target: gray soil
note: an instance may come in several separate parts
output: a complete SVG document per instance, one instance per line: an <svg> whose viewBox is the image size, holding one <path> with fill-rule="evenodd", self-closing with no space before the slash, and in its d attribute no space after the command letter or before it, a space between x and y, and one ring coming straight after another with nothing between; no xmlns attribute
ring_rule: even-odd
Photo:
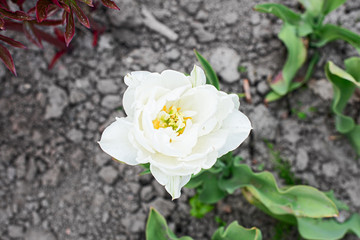
<svg viewBox="0 0 360 240"><path fill-rule="evenodd" d="M215 210L201 220L190 216L188 199L194 194L193 190L183 189L181 198L173 202L161 186L150 175L139 176L142 167L132 167L113 161L101 151L97 143L104 128L116 118L125 116L122 106L122 95L126 88L122 77L130 71L139 70L161 71L167 68L189 73L196 59L193 53L194 47L210 60L219 74L223 92L243 93L243 83L245 78L249 79L252 99L251 103L241 100L241 109L252 121L254 130L249 138L236 152L255 170L262 166L277 176L271 156L264 140L271 141L284 159L291 163L291 169L302 182L326 191L333 189L337 197L349 205L352 212L360 212L360 162L346 139L336 132L330 108L332 89L325 77L323 70L324 63L329 59L342 67L344 58L357 55L355 50L343 42L334 42L324 49L322 58L310 84L281 100L267 106L262 102L269 89L265 79L279 71L286 57L286 49L276 37L282 23L273 16L252 11L252 7L261 1L241 0L180 0L174 1L152 0L117 0L121 12L102 8L92 13L97 22L108 26L95 48L91 47L92 33L82 28L78 28L74 41L76 48L70 53L60 59L53 70L47 70L47 65L56 51L53 47L45 44L45 51L30 45L26 51L11 49L19 77L14 77L1 64L0 75L0 239L52 240L72 239L76 240L107 239L145 239L145 225L150 206L155 207L165 216L170 226L178 236L188 235L198 240L209 239L217 227L215 215L228 223L235 220L245 227L255 226L261 229L265 240L274 237L277 221L266 215L245 201L239 191L216 204ZM328 19L360 34L360 0L349 0L346 4L331 14ZM360 124L360 103L355 99L347 110ZM295 0L278 1L294 9L299 7ZM297 239L297 230L293 229L283 239ZM297 118L296 111L306 112L307 117L302 119ZM237 66L246 66L247 73L238 73ZM338 220L343 221L349 216L343 212ZM15 36L18 41L27 42L20 36ZM357 239L352 234L343 239Z"/></svg>

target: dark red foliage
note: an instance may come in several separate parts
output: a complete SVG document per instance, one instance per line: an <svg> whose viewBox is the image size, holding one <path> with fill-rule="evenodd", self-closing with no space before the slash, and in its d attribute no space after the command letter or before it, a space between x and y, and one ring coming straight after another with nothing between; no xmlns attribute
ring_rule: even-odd
<svg viewBox="0 0 360 240"><path fill-rule="evenodd" d="M96 45L98 37L105 29L99 26L90 18L85 14L84 7L88 6L93 7L98 4L92 0L41 0L33 1L35 5L24 12L23 3L27 0L10 0L18 6L18 10L14 11L9 8L8 0L0 0L0 31L12 30L23 33L29 41L42 48L42 41L45 41L59 48L48 68L52 68L58 59L72 48L71 42L75 34L75 15L77 20L84 26L91 29L93 33L93 44ZM16 75L16 72L12 57L6 47L0 44L0 59L12 73ZM0 41L14 47L25 48L23 44L8 37L0 35ZM106 7L119 10L116 4L111 0L101 0L101 3ZM62 19L47 19L58 11L62 12ZM42 30L38 26L54 28L54 35L48 33ZM63 33L57 26L63 26L65 31Z"/></svg>

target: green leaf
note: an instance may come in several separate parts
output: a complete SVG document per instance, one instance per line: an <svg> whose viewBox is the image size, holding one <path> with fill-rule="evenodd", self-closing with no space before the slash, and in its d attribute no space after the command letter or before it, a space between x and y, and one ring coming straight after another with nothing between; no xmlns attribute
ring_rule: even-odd
<svg viewBox="0 0 360 240"><path fill-rule="evenodd" d="M277 78L277 81L272 82L270 85L275 92L280 95L284 95L289 92L290 86L293 79L297 72L304 63L306 59L307 51L301 38L296 35L296 27L288 24L284 24L284 25L278 36L283 42L287 48L288 52L288 56L285 64L282 71L282 77Z"/></svg>
<svg viewBox="0 0 360 240"><path fill-rule="evenodd" d="M348 73L335 65L333 62L329 61L326 65L325 69L326 75L330 82L333 84L334 96L332 107L333 112L337 115L336 123L336 127L338 131L342 133L346 133L350 131L355 127L355 123L353 119L349 117L342 114L343 111L348 101L352 95L355 89L356 85L360 85L353 77L353 76ZM354 58L350 62L354 61L358 62L358 66L351 64L352 67L360 67L360 58Z"/></svg>
<svg viewBox="0 0 360 240"><path fill-rule="evenodd" d="M311 16L317 16L321 14L324 2L324 1L328 1L326 0L298 0L306 9L307 12L311 14Z"/></svg>
<svg viewBox="0 0 360 240"><path fill-rule="evenodd" d="M316 33L319 37L319 40L313 44L313 45L317 47L321 47L325 45L329 42L336 40L343 40L349 43L350 44L360 53L360 35L357 34L349 30L335 25L330 24L326 24L321 27L320 27Z"/></svg>
<svg viewBox="0 0 360 240"><path fill-rule="evenodd" d="M329 198L335 203L336 207L340 210L344 210L349 211L349 207L344 203L336 198L334 194L333 190L331 190L327 192L324 192L328 198Z"/></svg>
<svg viewBox="0 0 360 240"><path fill-rule="evenodd" d="M337 8L346 2L348 0L328 0L324 2L323 5L322 11L324 15L330 14L329 13Z"/></svg>
<svg viewBox="0 0 360 240"><path fill-rule="evenodd" d="M191 198L190 198L189 202L191 207L190 214L194 217L198 218L202 218L209 212L213 210L214 206L209 204L205 204L199 200L198 195L196 195Z"/></svg>
<svg viewBox="0 0 360 240"><path fill-rule="evenodd" d="M209 169L212 171L203 171L196 175L192 177L190 181L186 186L188 188L198 188L197 191L199 195L198 197L199 201L200 201L206 204L212 204L217 202L228 194L218 186L218 182L219 176L222 172L222 169L218 168L220 169Z"/></svg>
<svg viewBox="0 0 360 240"><path fill-rule="evenodd" d="M194 49L194 52L198 60L202 66L204 70L207 79L207 83L212 85L217 89L219 90L220 89L219 85L219 81L217 75L213 69L208 61L198 52Z"/></svg>
<svg viewBox="0 0 360 240"><path fill-rule="evenodd" d="M162 215L153 208L151 208L147 222L146 229L146 240L192 240L192 238L187 236L179 238L177 238L173 232L169 229L165 219Z"/></svg>
<svg viewBox="0 0 360 240"><path fill-rule="evenodd" d="M292 24L293 25L297 25L301 20L301 15L294 12L285 6L280 4L271 3L267 3L265 4L260 4L255 6L254 9L257 11L266 13L270 13L278 17L284 21L286 23Z"/></svg>
<svg viewBox="0 0 360 240"><path fill-rule="evenodd" d="M327 240L333 240L342 239L346 233L353 233L360 238L360 214L354 214L350 219L343 223L339 223L334 219L327 220L325 219L297 218L298 224L298 229L302 237L306 239Z"/></svg>
<svg viewBox="0 0 360 240"><path fill-rule="evenodd" d="M251 197L255 203L259 202L271 212L276 215L293 215L299 217L309 217L313 218L332 217L338 215L338 211L335 205L325 194L314 188L309 186L300 185L284 188L279 188L276 183L274 176L270 172L254 173L246 164L239 164L235 163L231 173L231 178L224 179L220 179L219 186L232 194L237 188L244 188L248 195L247 198Z"/></svg>
<svg viewBox="0 0 360 240"><path fill-rule="evenodd" d="M230 224L226 230L225 229L224 227L219 228L214 234L212 237L212 240L240 240L238 239L245 240L261 240L262 238L261 231L258 229L254 227L250 229L247 229L239 225L237 221L235 221Z"/></svg>

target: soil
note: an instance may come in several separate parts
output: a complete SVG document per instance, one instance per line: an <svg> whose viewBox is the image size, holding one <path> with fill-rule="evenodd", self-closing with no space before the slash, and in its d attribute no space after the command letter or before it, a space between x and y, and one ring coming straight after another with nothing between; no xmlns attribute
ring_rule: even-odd
<svg viewBox="0 0 360 240"><path fill-rule="evenodd" d="M46 43L43 50L31 45L27 50L11 49L19 76L14 76L1 64L0 71L0 239L52 240L72 239L76 240L107 239L132 240L145 239L145 225L150 206L157 208L166 218L169 225L179 237L188 235L198 240L209 239L218 226L215 215L228 223L237 220L243 227L260 227L264 239L272 239L276 231L277 221L266 215L245 201L239 191L218 203L213 211L201 219L190 217L188 199L194 194L193 190L183 189L181 198L173 202L161 186L150 175L140 176L141 167L128 166L114 161L101 151L97 143L104 128L116 118L125 116L121 100L125 87L123 77L126 73L137 70L161 71L167 68L189 73L196 61L193 51L194 47L213 64L220 76L221 89L226 92L243 93L244 78L250 82L251 103L241 99L241 109L252 121L254 129L248 139L236 152L255 170L262 168L271 171L277 176L271 154L265 142L269 141L291 165L291 170L302 182L318 188L323 191L334 190L337 197L349 205L351 212L360 212L360 162L347 140L335 131L334 117L330 109L332 89L325 77L323 67L328 59L343 67L343 60L356 54L355 50L343 42L333 42L323 49L323 54L310 83L305 87L268 106L264 105L264 96L269 90L266 79L280 70L286 58L286 50L277 36L282 22L271 15L255 12L252 8L261 1L239 0L180 0L174 1L152 0L123 0L117 2L122 11L100 8L91 15L99 23L107 26L106 32L101 37L97 47L92 48L92 33L82 27L78 28L74 41L76 46L72 52L62 57L52 70L48 70L47 66L56 50ZM346 4L330 14L328 20L360 33L360 0L348 0ZM360 124L360 103L354 100L347 110ZM282 3L293 9L298 9L299 5L296 0L276 1ZM297 231L293 227L282 239L297 239ZM241 74L237 70L238 66L246 67L247 72ZM306 112L306 118L299 118L296 112ZM344 220L349 216L342 212L339 220ZM18 41L27 42L22 36L15 36ZM355 235L349 235L343 239L356 239ZM284 182L279 178L278 182L281 186Z"/></svg>

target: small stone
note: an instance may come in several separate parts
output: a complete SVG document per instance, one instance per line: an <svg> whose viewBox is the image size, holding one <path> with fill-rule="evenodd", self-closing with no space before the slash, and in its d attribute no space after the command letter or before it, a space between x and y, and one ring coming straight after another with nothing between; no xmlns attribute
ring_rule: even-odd
<svg viewBox="0 0 360 240"><path fill-rule="evenodd" d="M333 98L333 89L332 85L329 80L323 79L319 79L321 80L313 80L309 82L309 87L313 92L319 96L324 100L332 100Z"/></svg>
<svg viewBox="0 0 360 240"><path fill-rule="evenodd" d="M225 81L229 83L235 82L235 81L239 80L240 76L239 72L238 72L237 68L239 65L240 60L240 56L237 54L235 50L225 47L220 47L216 49L215 49L209 59L211 64L216 72L220 73L219 74L223 79Z"/></svg>
<svg viewBox="0 0 360 240"><path fill-rule="evenodd" d="M25 240L56 240L56 239L52 233L41 230L35 229L31 229L26 233L25 238Z"/></svg>
<svg viewBox="0 0 360 240"><path fill-rule="evenodd" d="M257 139L261 139L274 140L275 138L278 122L273 116L270 112L268 108L267 108L263 105L257 105L259 106L255 107L253 112L249 114L249 119L251 120L253 127L253 132L256 138Z"/></svg>
<svg viewBox="0 0 360 240"><path fill-rule="evenodd" d="M27 170L26 177L25 177L27 181L30 181L34 179L36 172L36 167L37 169L35 162L33 158L32 157L29 161L29 162Z"/></svg>
<svg viewBox="0 0 360 240"><path fill-rule="evenodd" d="M106 166L101 169L99 173L100 176L106 183L111 184L115 181L118 176L118 171L116 169L111 166Z"/></svg>
<svg viewBox="0 0 360 240"><path fill-rule="evenodd" d="M251 16L250 20L252 25L258 25L260 22L260 14L258 13L253 13L255 14L251 14Z"/></svg>
<svg viewBox="0 0 360 240"><path fill-rule="evenodd" d="M15 225L10 225L8 228L8 233L10 237L14 238L18 238L23 237L24 233L23 231L23 227Z"/></svg>
<svg viewBox="0 0 360 240"><path fill-rule="evenodd" d="M74 89L70 91L70 94L69 99L70 103L74 104L77 103L84 101L86 99L86 95L82 90L78 89Z"/></svg>
<svg viewBox="0 0 360 240"><path fill-rule="evenodd" d="M270 90L269 85L265 82L267 81L260 81L256 88L257 88L257 90L260 94L264 95Z"/></svg>
<svg viewBox="0 0 360 240"><path fill-rule="evenodd" d="M296 159L296 168L301 171L306 169L308 165L309 159L308 155L306 150L302 148L299 148L297 152Z"/></svg>
<svg viewBox="0 0 360 240"><path fill-rule="evenodd" d="M322 165L322 170L324 174L328 177L333 177L337 176L339 170L339 166L337 164L330 162Z"/></svg>
<svg viewBox="0 0 360 240"><path fill-rule="evenodd" d="M171 214L175 207L175 205L173 202L165 200L166 199L160 198L156 198L155 200L149 203L150 206L155 208L156 209L165 217L169 216Z"/></svg>
<svg viewBox="0 0 360 240"><path fill-rule="evenodd" d="M108 109L114 109L120 106L121 106L121 99L120 95L108 95L104 97L101 102L101 106L102 106Z"/></svg>
<svg viewBox="0 0 360 240"><path fill-rule="evenodd" d="M65 91L59 87L55 86L50 86L48 92L48 99L49 103L46 109L45 115L45 119L56 118L60 117L62 114L64 109L68 104L68 99L67 95Z"/></svg>
<svg viewBox="0 0 360 240"><path fill-rule="evenodd" d="M60 172L60 168L55 166L53 168L49 170L44 174L42 178L42 182L43 186L50 186L54 187L57 186Z"/></svg>
<svg viewBox="0 0 360 240"><path fill-rule="evenodd" d="M141 211L140 211L135 214L131 213L122 218L121 221L122 224L125 228L126 229L134 233L136 232L137 233L145 230L145 224L147 216Z"/></svg>
<svg viewBox="0 0 360 240"><path fill-rule="evenodd" d="M144 202L148 202L149 201L155 197L155 192L150 184L149 186L147 186L143 187L140 194L141 198Z"/></svg>
<svg viewBox="0 0 360 240"><path fill-rule="evenodd" d="M176 60L180 57L180 53L177 49L173 49L165 53L166 58L168 58L170 60Z"/></svg>
<svg viewBox="0 0 360 240"><path fill-rule="evenodd" d="M74 128L72 129L68 132L67 133L66 135L71 141L79 143L83 140L83 133L79 130Z"/></svg>
<svg viewBox="0 0 360 240"><path fill-rule="evenodd" d="M103 80L99 80L97 83L97 88L99 91L100 92L104 94L113 93L118 93L119 91L119 87L115 84L114 80L110 79L107 79Z"/></svg>
<svg viewBox="0 0 360 240"><path fill-rule="evenodd" d="M224 15L224 19L227 25L232 25L237 22L238 18L238 14L234 12L230 12L230 13Z"/></svg>
<svg viewBox="0 0 360 240"><path fill-rule="evenodd" d="M201 43L211 42L211 41L215 40L216 36L215 34L208 31L204 29L203 25L201 23L197 22L193 22L192 25L194 28L194 33L198 41Z"/></svg>

